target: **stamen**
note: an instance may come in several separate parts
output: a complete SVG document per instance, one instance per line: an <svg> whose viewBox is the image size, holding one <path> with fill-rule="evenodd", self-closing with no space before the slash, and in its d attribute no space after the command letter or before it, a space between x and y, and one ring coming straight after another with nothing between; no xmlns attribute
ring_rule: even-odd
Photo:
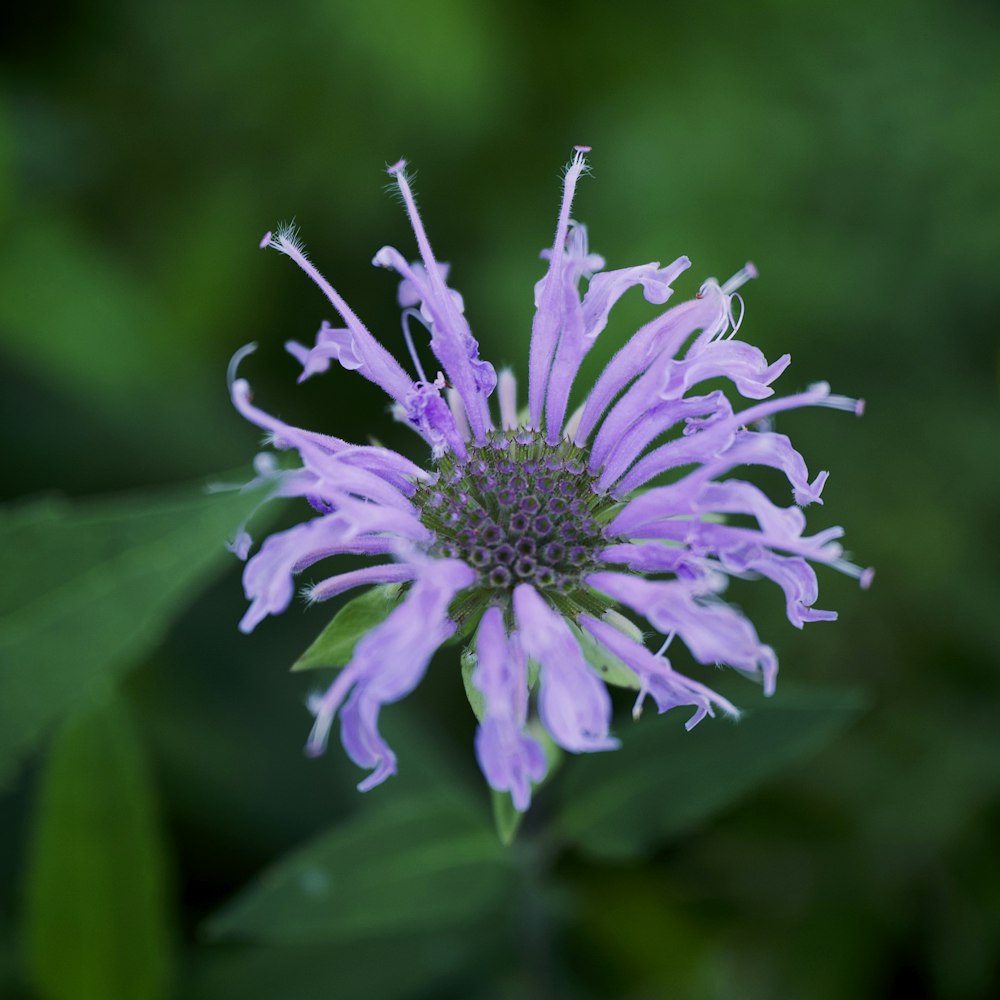
<svg viewBox="0 0 1000 1000"><path fill-rule="evenodd" d="M870 588L874 579L875 573L875 569L871 567L864 568L852 563L846 559L839 558L828 563L831 567L841 572L858 580L861 589L866 590Z"/></svg>
<svg viewBox="0 0 1000 1000"><path fill-rule="evenodd" d="M732 328L727 339L731 340L734 339L742 323L745 313L745 305L744 301L739 293L733 293L729 305L729 313L730 323ZM740 308L738 317L733 318L732 300L738 301Z"/></svg>
<svg viewBox="0 0 1000 1000"><path fill-rule="evenodd" d="M662 645L656 653L656 657L661 657L670 645L675 637L676 633L675 631L671 631L666 637Z"/></svg>
<svg viewBox="0 0 1000 1000"><path fill-rule="evenodd" d="M421 382L427 383L428 381L418 356L409 327L409 319L415 319L423 325L423 322L417 310L412 308L404 310L401 316L401 323L405 342L416 371Z"/></svg>
<svg viewBox="0 0 1000 1000"><path fill-rule="evenodd" d="M502 430L514 430L518 425L516 399L516 381L515 377L510 369L504 369L498 375L498 393Z"/></svg>
<svg viewBox="0 0 1000 1000"><path fill-rule="evenodd" d="M857 416L862 416L865 411L865 401L842 395L830 394L830 387L828 382L818 382L809 386L806 392L819 394L820 398L817 401L817 405L852 413Z"/></svg>
<svg viewBox="0 0 1000 1000"><path fill-rule="evenodd" d="M758 277L758 272L755 266L752 262L747 262L743 267L725 282L722 286L722 292L727 295L731 295L749 281Z"/></svg>
<svg viewBox="0 0 1000 1000"><path fill-rule="evenodd" d="M256 342L252 342L245 345L236 351L229 362L227 369L227 387L231 390L236 379L238 366L244 358L255 352L258 346Z"/></svg>

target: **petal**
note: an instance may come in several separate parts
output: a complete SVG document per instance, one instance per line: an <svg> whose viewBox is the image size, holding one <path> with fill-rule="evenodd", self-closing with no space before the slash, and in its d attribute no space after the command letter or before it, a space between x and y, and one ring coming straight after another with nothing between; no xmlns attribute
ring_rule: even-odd
<svg viewBox="0 0 1000 1000"><path fill-rule="evenodd" d="M525 652L541 665L539 709L542 720L556 743L572 753L616 749L619 742L608 735L611 715L611 701L605 686L588 667L578 644L565 620L529 585L522 584L515 588L513 597L514 611Z"/></svg>
<svg viewBox="0 0 1000 1000"><path fill-rule="evenodd" d="M676 633L683 640L697 660L704 664L724 663L744 672L762 674L766 695L773 692L777 668L777 661L773 649L761 643L751 623L735 609L719 602L706 599L703 586L692 590L692 585L681 581L653 581L617 573L601 572L589 575L586 583L643 615L663 634Z"/></svg>
<svg viewBox="0 0 1000 1000"><path fill-rule="evenodd" d="M371 334L346 302L307 257L294 227L283 227L265 244L290 257L317 285L345 322L350 335L350 345L344 344L345 358L363 376L381 387L393 399L402 402L412 383L398 362ZM324 323L316 340L325 335L331 348L337 335L342 333Z"/></svg>
<svg viewBox="0 0 1000 1000"><path fill-rule="evenodd" d="M689 730L707 715L714 715L713 707L717 706L732 717L738 717L739 712L729 701L703 685L675 672L664 657L653 653L606 622L584 615L578 621L596 639L633 669L639 676L643 685L637 710L645 693L652 696L661 714L676 706L691 705L697 710L685 726Z"/></svg>
<svg viewBox="0 0 1000 1000"><path fill-rule="evenodd" d="M547 772L547 762L541 745L525 733L499 719L487 716L477 729L475 740L475 751L479 765L490 787L499 792L510 792L515 809L523 812L530 806L532 783L539 783Z"/></svg>
<svg viewBox="0 0 1000 1000"><path fill-rule="evenodd" d="M528 702L528 687L525 655L516 634L507 637L503 622L503 612L493 606L485 612L476 635L477 664L471 680L484 697L485 715L477 731L475 743L477 758L489 785L497 791L509 791L516 808L524 812L530 803L531 783L541 781L548 766L542 746L524 731Z"/></svg>
<svg viewBox="0 0 1000 1000"><path fill-rule="evenodd" d="M464 402L475 441L481 445L491 425L487 401L496 384L496 375L492 366L479 358L479 346L464 317L461 297L444 283L443 270L434 256L404 170L405 164L401 162L390 171L399 188L417 243L423 265L419 270L407 264L404 258L392 247L385 247L377 253L373 261L377 266L390 267L410 282L410 291L421 300L421 312L432 329L431 348Z"/></svg>
<svg viewBox="0 0 1000 1000"><path fill-rule="evenodd" d="M694 332L700 330L710 331L713 335L724 321L726 315L724 297L717 293L678 304L641 328L614 356L603 371L589 394L575 439L577 444L583 445L602 418L615 397L635 378L648 370L657 359L673 357Z"/></svg>
<svg viewBox="0 0 1000 1000"><path fill-rule="evenodd" d="M560 332L565 322L566 282L564 271L569 265L570 256L566 251L570 225L570 212L577 182L586 169L585 154L577 149L564 176L563 193L553 246L548 253L549 266L545 276L535 285L535 305L529 353L529 380L528 393L529 425L540 429L550 372Z"/></svg>
<svg viewBox="0 0 1000 1000"><path fill-rule="evenodd" d="M297 381L301 383L313 375L323 373L329 369L330 361L335 359L347 370L354 371L363 367L363 362L354 351L352 333L347 329L336 329L324 320L316 335L314 347L309 349L293 340L286 341L285 348L303 365L303 371Z"/></svg>
<svg viewBox="0 0 1000 1000"><path fill-rule="evenodd" d="M404 563L391 563L366 567L338 574L310 587L307 594L309 602L319 602L327 600L356 587L368 585L405 582L413 579L415 572L412 566Z"/></svg>
<svg viewBox="0 0 1000 1000"><path fill-rule="evenodd" d="M414 564L417 578L404 602L357 643L350 661L322 696L314 700L311 706L317 717L306 749L312 756L323 752L333 717L341 711L342 741L350 756L362 766L373 768L373 773L358 787L365 791L394 773L395 758L377 730L378 714L383 705L397 701L412 691L420 681L434 652L456 629L448 617L448 608L455 594L475 581L475 572L459 560L428 560ZM350 701L341 709L344 700L353 688Z"/></svg>
<svg viewBox="0 0 1000 1000"><path fill-rule="evenodd" d="M581 264L571 259L563 271L564 293L564 319L547 389L546 410L547 440L554 445L560 440L570 391L582 361L606 325L611 308L626 291L635 286L642 286L647 301L660 304L666 301L672 292L671 283L690 263L685 256L662 269L657 262L596 274L590 281L581 304L577 287Z"/></svg>

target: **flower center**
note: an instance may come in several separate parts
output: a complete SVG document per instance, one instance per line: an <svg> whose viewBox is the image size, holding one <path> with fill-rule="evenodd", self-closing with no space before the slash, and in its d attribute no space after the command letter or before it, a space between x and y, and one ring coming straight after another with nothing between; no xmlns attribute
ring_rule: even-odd
<svg viewBox="0 0 1000 1000"><path fill-rule="evenodd" d="M606 494L595 492L595 480L586 471L585 452L566 441L552 447L538 432L520 429L507 432L492 432L483 447L470 447L468 461L459 462L450 454L439 460L437 482L421 485L414 496L423 523L437 535L431 550L435 556L462 559L478 571L477 584L460 599L461 607L451 610L460 619L491 603L507 602L511 591L518 583L530 583L566 613L603 611L604 605L586 591L582 579L599 565L598 554L610 543L603 526L617 502Z"/></svg>

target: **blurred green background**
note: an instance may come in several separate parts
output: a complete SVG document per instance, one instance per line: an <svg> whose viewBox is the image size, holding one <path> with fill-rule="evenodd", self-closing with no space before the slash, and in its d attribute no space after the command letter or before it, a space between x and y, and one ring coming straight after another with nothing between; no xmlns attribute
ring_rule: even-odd
<svg viewBox="0 0 1000 1000"><path fill-rule="evenodd" d="M0 126L0 428L5 496L0 664L0 996L52 1000L381 997L984 998L1000 992L1000 750L998 712L998 364L996 270L1000 254L1000 11L993 2L632 4L329 2L158 4L98 1L22 7L3 33ZM379 390L337 369L298 388L284 339L309 340L330 309L304 276L256 242L279 219L296 216L313 258L386 344L401 352L394 280L367 264L384 242L413 253L404 214L384 189L384 164L408 156L435 247L462 293L485 356L525 373L533 288L555 220L560 168L577 142L595 147L574 211L611 268L688 253L694 263L678 294L756 261L742 334L770 356L793 354L779 392L822 379L869 402L862 422L826 410L795 413L782 423L813 468L833 471L811 525L845 524L850 550L879 576L868 594L833 573L821 574L821 606L840 610L840 622L794 631L769 586L733 590L781 657L782 677L771 705L746 683L725 689L749 711L742 726L708 722L687 737L673 714L630 727L623 698L621 754L569 762L542 792L512 848L499 847L471 748L473 726L453 654L440 656L417 695L384 713L402 765L395 780L362 800L338 748L318 762L302 757L312 678L285 672L336 608L294 609L243 638L239 566L220 547L240 499L199 499L200 481L245 478L259 436L230 409L223 378L229 355L251 339L262 346L243 366L261 405L291 421L363 442L370 433L419 457L417 440L391 421ZM652 309L629 296L588 362L590 374Z"/></svg>

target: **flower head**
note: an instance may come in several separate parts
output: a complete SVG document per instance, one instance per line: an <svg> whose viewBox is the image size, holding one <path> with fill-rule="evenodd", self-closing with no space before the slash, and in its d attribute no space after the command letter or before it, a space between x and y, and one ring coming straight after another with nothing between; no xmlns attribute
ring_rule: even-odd
<svg viewBox="0 0 1000 1000"><path fill-rule="evenodd" d="M693 299L663 310L621 345L573 414L568 405L583 360L604 330L612 307L630 288L639 287L650 304L665 305L688 258L611 270L589 249L586 229L571 219L572 202L590 150L578 146L565 173L561 207L545 273L537 284L528 365L527 409L518 413L516 377L482 359L446 266L435 259L402 160L388 169L412 224L421 260L412 263L390 246L377 251L374 265L396 271L410 373L373 335L310 261L293 226L281 227L260 242L288 256L313 279L335 310L337 326L324 321L311 348L292 341L285 346L302 366L301 380L326 371L334 361L378 385L390 396L395 415L423 438L430 452L427 468L383 447L362 446L286 424L253 405L249 385L231 365L230 390L236 409L265 432L272 448L297 452L302 465L288 471L259 456L255 483L270 482L270 496L302 497L314 516L266 539L245 566L244 585L250 606L239 627L247 632L292 601L295 577L308 567L340 555L371 556L374 564L329 576L307 589L309 601L322 601L354 588L392 583L404 588L394 609L357 642L348 665L311 705L316 720L306 750L321 753L338 714L344 749L369 775L359 787L366 791L395 772L396 758L377 728L380 709L416 688L437 648L456 635L468 643L475 662L470 681L483 700L476 754L488 783L524 810L547 768L538 726L531 717L530 663L537 665L536 713L549 739L571 753L614 749L611 698L588 656L594 649L620 663L638 693L634 715L649 696L660 711L689 706L688 729L716 710L737 715L731 702L673 669L665 651L678 638L701 665L727 664L774 691L778 659L747 618L720 597L730 576L768 578L782 589L792 625L837 617L814 607L818 591L813 563L825 564L870 583L871 573L844 559L837 527L807 536L802 506L820 502L826 471L813 477L787 437L769 428L777 413L809 405L862 413L862 402L835 395L823 383L777 398L771 385L790 363L787 354L770 363L758 349L737 338L744 314L739 289L757 273L749 263L724 284L708 278ZM753 464L778 469L790 483L793 504L783 507L734 471ZM427 374L413 338L413 324L424 328L435 364ZM702 383L720 378L748 403L739 409L722 389L698 392ZM665 639L653 653L630 614L643 620ZM232 546L245 559L252 543L244 527Z"/></svg>

